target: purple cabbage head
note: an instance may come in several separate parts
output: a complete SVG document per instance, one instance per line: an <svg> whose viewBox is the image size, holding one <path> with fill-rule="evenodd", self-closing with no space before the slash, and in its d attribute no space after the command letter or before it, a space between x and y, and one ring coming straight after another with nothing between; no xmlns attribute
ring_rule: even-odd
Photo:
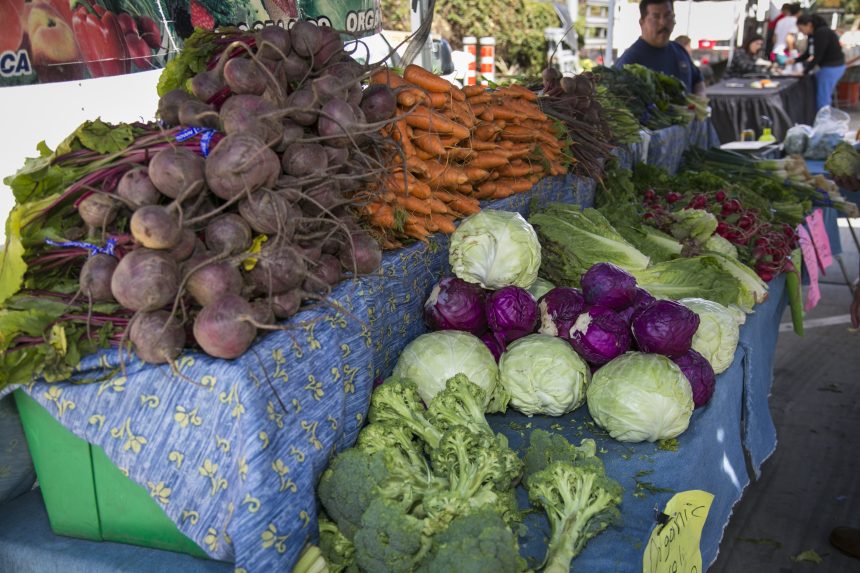
<svg viewBox="0 0 860 573"><path fill-rule="evenodd" d="M484 310L485 292L480 286L467 282L455 277L449 277L441 280L433 289L424 306L424 318L426 323L431 330L459 330L469 332L477 336L483 334L487 328L486 315Z"/></svg>
<svg viewBox="0 0 860 573"><path fill-rule="evenodd" d="M623 354L630 348L631 339L628 325L617 313L606 307L594 306L581 313L569 331L569 340L574 349L588 362L593 365L602 365Z"/></svg>
<svg viewBox="0 0 860 573"><path fill-rule="evenodd" d="M591 306L600 306L618 311L626 308L632 304L635 296L636 282L634 277L616 265L609 263L597 263L582 275L581 282L581 287L587 304Z"/></svg>
<svg viewBox="0 0 860 573"><path fill-rule="evenodd" d="M501 336L506 344L534 332L538 316L538 309L537 302L527 290L514 286L506 286L490 294L486 300L486 317L489 328L495 333Z"/></svg>
<svg viewBox="0 0 860 573"><path fill-rule="evenodd" d="M636 287L634 299L631 305L618 313L622 316L629 325L631 323L634 316L638 311L642 310L657 300L643 288Z"/></svg>
<svg viewBox="0 0 860 573"><path fill-rule="evenodd" d="M569 339L569 332L578 317L585 310L585 299L580 289L565 287L557 287L550 290L539 299L538 304L540 318L539 333L546 334Z"/></svg>
<svg viewBox="0 0 860 573"><path fill-rule="evenodd" d="M636 314L633 318L631 326L633 335L640 350L647 353L654 353L672 357L681 356L691 349L693 337L699 325L700 320L697 314L685 306L677 302L669 300L658 300Z"/></svg>
<svg viewBox="0 0 860 573"><path fill-rule="evenodd" d="M499 362L501 356L506 350L506 346L503 337L493 332L485 332L480 338L489 349L493 355L497 363Z"/></svg>
<svg viewBox="0 0 860 573"><path fill-rule="evenodd" d="M715 387L715 374L713 368L706 358L691 348L687 353L672 359L680 368L690 383L692 389L695 408L698 408L707 404L713 395Z"/></svg>

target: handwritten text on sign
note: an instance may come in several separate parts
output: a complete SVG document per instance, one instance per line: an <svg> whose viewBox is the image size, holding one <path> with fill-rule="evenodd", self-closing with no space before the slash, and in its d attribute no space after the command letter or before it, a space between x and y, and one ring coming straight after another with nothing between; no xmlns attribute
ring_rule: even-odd
<svg viewBox="0 0 860 573"><path fill-rule="evenodd" d="M670 517L665 525L657 525L652 532L643 556L643 573L702 573L702 559L699 545L702 532L714 495L698 489L679 493L672 497L667 504L664 513Z"/></svg>

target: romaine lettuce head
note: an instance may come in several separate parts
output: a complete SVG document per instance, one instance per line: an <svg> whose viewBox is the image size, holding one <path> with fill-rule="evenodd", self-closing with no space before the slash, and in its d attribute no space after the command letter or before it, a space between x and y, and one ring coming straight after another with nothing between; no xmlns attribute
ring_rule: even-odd
<svg viewBox="0 0 860 573"><path fill-rule="evenodd" d="M510 394L510 406L529 416L537 414L559 416L578 408L585 400L587 386L591 377L588 365L563 339L543 334L534 334L523 338L510 345L500 360L500 382L506 393Z"/></svg>
<svg viewBox="0 0 860 573"><path fill-rule="evenodd" d="M729 368L732 364L739 339L739 326L732 313L727 307L715 302L699 298L689 298L678 301L697 314L700 319L700 323L693 337L692 348L706 358L717 375Z"/></svg>
<svg viewBox="0 0 860 573"><path fill-rule="evenodd" d="M489 404L484 404L488 411L504 411L507 404L507 397L498 385L499 371L492 353L480 339L466 332L453 330L443 330L422 335L408 344L401 354L393 372L394 377L412 380L417 384L419 394L427 405L437 393L445 388L446 381L457 374L462 373L485 391Z"/></svg>
<svg viewBox="0 0 860 573"><path fill-rule="evenodd" d="M590 414L598 425L608 431L611 437L622 442L654 441L676 437L687 429L694 407L691 385L680 368L665 356L635 352L628 352L606 364L596 372L587 390L587 403Z"/></svg>
<svg viewBox="0 0 860 573"><path fill-rule="evenodd" d="M518 213L493 210L483 210L463 220L451 237L449 259L454 275L468 282L476 283L485 288L493 290L512 285L527 288L536 281L541 262L541 247L536 234L531 225Z"/></svg>
<svg viewBox="0 0 860 573"><path fill-rule="evenodd" d="M717 253L736 259L738 258L738 252L736 246L732 243L718 234L713 234L703 245L703 249L708 252Z"/></svg>

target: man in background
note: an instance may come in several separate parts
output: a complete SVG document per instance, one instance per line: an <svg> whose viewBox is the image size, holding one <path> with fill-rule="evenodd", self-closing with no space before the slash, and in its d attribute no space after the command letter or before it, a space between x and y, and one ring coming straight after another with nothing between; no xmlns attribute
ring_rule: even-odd
<svg viewBox="0 0 860 573"><path fill-rule="evenodd" d="M672 0L641 0L639 4L641 37L629 47L616 62L615 66L620 67L627 64L639 64L654 70L677 78L683 83L688 93L705 96L705 86L701 72L693 63L689 54L680 44L669 40L676 24Z"/></svg>
<svg viewBox="0 0 860 573"><path fill-rule="evenodd" d="M713 80L714 74L707 58L702 58L699 65L697 66L702 76L705 86L714 84ZM685 35L679 35L674 41L683 47L693 61L693 55L692 42L690 37Z"/></svg>

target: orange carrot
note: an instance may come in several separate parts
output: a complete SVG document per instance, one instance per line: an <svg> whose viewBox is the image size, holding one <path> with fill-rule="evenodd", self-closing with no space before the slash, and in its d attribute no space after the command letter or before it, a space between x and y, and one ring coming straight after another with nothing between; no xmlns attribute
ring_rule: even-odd
<svg viewBox="0 0 860 573"><path fill-rule="evenodd" d="M413 213L425 215L430 215L432 211L428 202L414 197L401 195L397 195L395 199L398 205Z"/></svg>
<svg viewBox="0 0 860 573"><path fill-rule="evenodd" d="M431 186L448 187L456 187L469 181L468 177L464 171L460 168L452 165L444 165L436 161L428 161L427 164L430 175L429 182Z"/></svg>
<svg viewBox="0 0 860 573"><path fill-rule="evenodd" d="M444 202L436 198L431 196L427 201L431 209L432 213L443 214L448 213L448 208Z"/></svg>
<svg viewBox="0 0 860 573"><path fill-rule="evenodd" d="M419 66L412 64L408 64L404 70L403 78L407 81L412 83L430 92L450 92L452 84L446 80Z"/></svg>
<svg viewBox="0 0 860 573"><path fill-rule="evenodd" d="M430 217L431 222L436 228L440 232L447 234L452 234L456 229L454 221L450 216L434 213Z"/></svg>
<svg viewBox="0 0 860 573"><path fill-rule="evenodd" d="M407 170L411 173L418 176L427 176L428 172L427 167L423 160L415 156L408 156L406 162Z"/></svg>
<svg viewBox="0 0 860 573"><path fill-rule="evenodd" d="M482 122L474 129L474 137L481 140L488 141L493 141L498 133L499 133L503 130L503 126L498 125L496 122Z"/></svg>
<svg viewBox="0 0 860 573"><path fill-rule="evenodd" d="M412 144L410 136L407 131L408 127L403 119L394 122L395 130L393 133L393 139L399 143L404 153L407 157L415 154L415 149Z"/></svg>
<svg viewBox="0 0 860 573"><path fill-rule="evenodd" d="M450 103L450 97L451 97L449 93L435 92L429 92L428 95L430 102L430 106L434 108L442 108L446 106Z"/></svg>
<svg viewBox="0 0 860 573"><path fill-rule="evenodd" d="M438 135L421 129L413 129L413 142L416 147L430 154L435 157L445 155L445 149Z"/></svg>
<svg viewBox="0 0 860 573"><path fill-rule="evenodd" d="M464 168L467 176L471 182L479 182L485 180L489 177L490 173L486 170L470 165Z"/></svg>
<svg viewBox="0 0 860 573"><path fill-rule="evenodd" d="M485 141L478 139L474 138L469 141L469 144L473 150L478 151L487 151L494 152L500 150L497 143L493 142Z"/></svg>
<svg viewBox="0 0 860 573"><path fill-rule="evenodd" d="M479 85L468 85L461 88L467 98L471 99L471 98L482 95L486 92L486 87Z"/></svg>
<svg viewBox="0 0 860 573"><path fill-rule="evenodd" d="M525 120L527 117L522 111L515 109L507 105L499 105L491 108L494 119L502 119L507 121L516 122Z"/></svg>
<svg viewBox="0 0 860 573"><path fill-rule="evenodd" d="M471 197L459 196L452 201L448 203L448 207L461 214L466 215L470 215L480 211L480 205L477 199Z"/></svg>
<svg viewBox="0 0 860 573"><path fill-rule="evenodd" d="M426 161L435 159L437 157L433 154L425 151L423 149L417 148L415 151L415 155L421 159Z"/></svg>
<svg viewBox="0 0 860 573"><path fill-rule="evenodd" d="M422 199L428 199L431 195L431 191L428 185L411 175L407 173L405 179L403 171L399 171L387 176L384 181L386 189L402 195L413 196Z"/></svg>
<svg viewBox="0 0 860 573"><path fill-rule="evenodd" d="M525 87L517 84L512 84L500 90L514 97L518 97L530 102L537 102L538 98L537 94Z"/></svg>
<svg viewBox="0 0 860 573"><path fill-rule="evenodd" d="M496 191L496 182L489 181L483 183L479 185L476 192L471 196L477 199L484 199L488 198L493 197Z"/></svg>
<svg viewBox="0 0 860 573"><path fill-rule="evenodd" d="M461 193L465 195L470 195L474 192L474 188L472 184L470 183L466 183L468 184L462 184L458 186L456 190L460 193Z"/></svg>
<svg viewBox="0 0 860 573"><path fill-rule="evenodd" d="M472 106L472 114L476 117L480 117L490 106L489 104L480 104Z"/></svg>
<svg viewBox="0 0 860 573"><path fill-rule="evenodd" d="M371 215L369 220L371 224L377 227L392 229L396 227L394 210L390 205L382 204L375 204L375 210Z"/></svg>
<svg viewBox="0 0 860 573"><path fill-rule="evenodd" d="M455 146L446 148L446 153L448 160L457 161L468 161L474 156L476 152L472 149L461 147L457 147Z"/></svg>
<svg viewBox="0 0 860 573"><path fill-rule="evenodd" d="M516 162L500 167L498 170L501 176L515 178L526 177L532 173L532 166L518 159Z"/></svg>
<svg viewBox="0 0 860 573"><path fill-rule="evenodd" d="M500 167L508 163L508 155L501 150L496 151L490 151L484 152L476 156L473 160L469 162L469 166L487 170Z"/></svg>
<svg viewBox="0 0 860 573"><path fill-rule="evenodd" d="M481 104L488 104L492 102L492 96L489 94L483 94L483 95L472 97L468 100L471 105L475 106Z"/></svg>
<svg viewBox="0 0 860 573"><path fill-rule="evenodd" d="M467 101L466 95L462 89L452 84L451 83L450 92L454 101L463 102Z"/></svg>
<svg viewBox="0 0 860 573"><path fill-rule="evenodd" d="M451 134L463 139L469 136L469 131L464 127L454 122L442 115L432 112L427 107L420 106L407 115L405 119L408 125L417 128L441 134Z"/></svg>
<svg viewBox="0 0 860 573"><path fill-rule="evenodd" d="M389 69L385 67L375 70L371 76L371 83L378 84L386 84L394 88L405 86L408 86L408 82Z"/></svg>

